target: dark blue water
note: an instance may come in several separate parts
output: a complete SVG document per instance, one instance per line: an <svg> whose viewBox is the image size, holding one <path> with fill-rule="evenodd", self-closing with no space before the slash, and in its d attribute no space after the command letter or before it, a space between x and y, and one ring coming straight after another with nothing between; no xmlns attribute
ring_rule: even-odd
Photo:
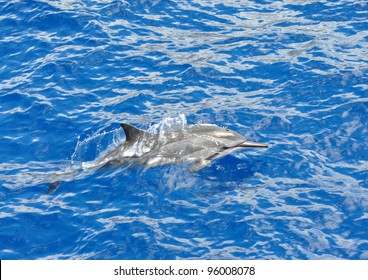
<svg viewBox="0 0 368 280"><path fill-rule="evenodd" d="M42 1L0 1L0 259L329 259L368 259L368 21L367 1L159 1L46 0ZM229 128L254 141L270 143L269 149L241 151L216 161L210 166L196 173L189 173L180 165L171 165L145 170L141 168L121 168L84 174L63 183L53 195L46 195L49 177L91 160L124 141L124 134L119 127L119 122L129 122L143 129L156 125L179 126L184 123L210 123Z"/></svg>

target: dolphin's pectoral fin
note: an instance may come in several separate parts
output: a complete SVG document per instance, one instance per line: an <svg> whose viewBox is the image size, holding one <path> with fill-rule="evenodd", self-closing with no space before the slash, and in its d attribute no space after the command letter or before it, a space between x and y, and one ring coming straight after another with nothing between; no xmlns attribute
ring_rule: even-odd
<svg viewBox="0 0 368 280"><path fill-rule="evenodd" d="M55 181L57 182L50 183L49 188L47 192L47 194L51 194L55 192L61 184L63 182L59 181Z"/></svg>
<svg viewBox="0 0 368 280"><path fill-rule="evenodd" d="M206 160L204 159L199 161L189 168L189 172L196 172L204 168L210 164L211 162L211 160Z"/></svg>

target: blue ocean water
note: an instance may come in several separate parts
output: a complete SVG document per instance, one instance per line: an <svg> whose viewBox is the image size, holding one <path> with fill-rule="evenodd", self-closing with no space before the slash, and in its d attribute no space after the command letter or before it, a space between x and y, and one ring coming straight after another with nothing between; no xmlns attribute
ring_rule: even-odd
<svg viewBox="0 0 368 280"><path fill-rule="evenodd" d="M367 1L338 0L330 1L235 1L159 1L54 0L22 1L0 1L0 152L0 259L341 259L368 259L368 20ZM169 165L146 170L142 168L120 168L82 175L62 184L54 194L46 195L49 177L56 173L93 159L125 140L119 126L120 122L129 122L143 129L158 125L171 127L185 123L210 123L229 128L253 141L269 143L269 149L240 151L216 161L210 166L196 173L189 173L182 166Z"/></svg>

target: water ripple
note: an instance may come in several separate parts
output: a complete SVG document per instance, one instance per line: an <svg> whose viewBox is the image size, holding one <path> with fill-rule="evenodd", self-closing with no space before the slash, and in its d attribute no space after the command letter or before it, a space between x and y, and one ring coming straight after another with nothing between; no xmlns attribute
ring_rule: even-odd
<svg viewBox="0 0 368 280"><path fill-rule="evenodd" d="M0 52L0 118L2 126L0 141L0 187L1 259L340 259L367 259L368 214L368 165L367 32L366 26L367 4L363 1L196 1L170 1L150 0L134 1L74 0L40 1L0 1ZM240 152L214 162L212 166L194 174L189 174L180 166L167 166L147 171L127 168L79 175L63 185L52 197L44 194L55 173L70 169L96 157L123 139L118 123L125 121L146 129L156 130L196 123L213 123L230 128L252 140L271 144L267 152L252 151Z"/></svg>

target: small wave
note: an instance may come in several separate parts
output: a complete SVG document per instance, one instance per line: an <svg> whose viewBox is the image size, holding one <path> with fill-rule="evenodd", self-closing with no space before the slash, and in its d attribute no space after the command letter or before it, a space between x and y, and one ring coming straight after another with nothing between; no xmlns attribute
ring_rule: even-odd
<svg viewBox="0 0 368 280"><path fill-rule="evenodd" d="M69 161L40 162L32 161L24 164L17 164L5 163L0 165L0 181L2 186L12 190L16 190L27 187L31 187L43 184L51 183L51 182L55 181L55 176L69 171L74 169Z"/></svg>

